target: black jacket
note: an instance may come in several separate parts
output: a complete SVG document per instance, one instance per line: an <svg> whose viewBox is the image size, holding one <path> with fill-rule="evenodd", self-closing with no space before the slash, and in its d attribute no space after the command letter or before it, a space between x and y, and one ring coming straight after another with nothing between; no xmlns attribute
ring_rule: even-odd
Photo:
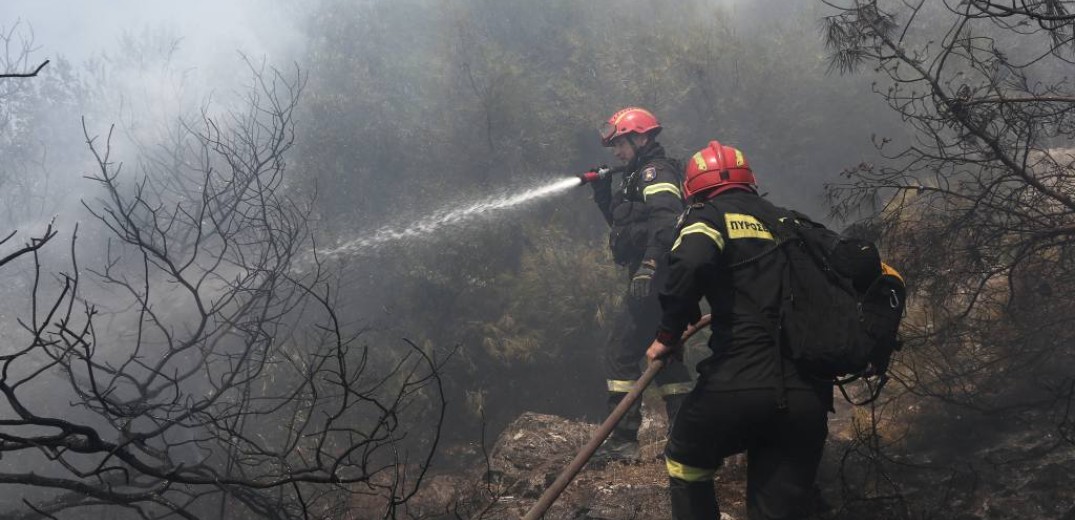
<svg viewBox="0 0 1075 520"><path fill-rule="evenodd" d="M777 248L778 243L773 234L754 215L763 213L759 208L770 203L750 190L731 190L704 202L691 205L681 218L669 259L669 278L659 294L663 311L660 330L677 338L686 327L700 318L699 301L703 295L710 304L712 316L712 333L709 344L714 354L699 364L699 386L711 390L728 390L778 388L778 378L783 374L786 388L820 389L824 383L799 373L789 359L782 357L774 339L780 306L785 257Z"/></svg>
<svg viewBox="0 0 1075 520"><path fill-rule="evenodd" d="M633 272L643 261L662 262L673 240L675 223L684 206L681 190L681 177L679 164L666 156L663 147L656 143L651 143L639 149L636 159L631 163L618 188L613 192L610 183L595 187L594 199L611 227L609 243L616 263L630 267Z"/></svg>

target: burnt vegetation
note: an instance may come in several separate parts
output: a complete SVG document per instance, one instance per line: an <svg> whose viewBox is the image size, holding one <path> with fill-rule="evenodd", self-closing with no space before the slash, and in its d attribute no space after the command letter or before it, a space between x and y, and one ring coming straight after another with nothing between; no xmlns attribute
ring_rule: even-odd
<svg viewBox="0 0 1075 520"><path fill-rule="evenodd" d="M338 314L338 287L318 258L310 226L310 204L284 192L286 157L294 142L294 113L307 77L299 70L284 72L247 62L248 89L239 108L178 121L170 141L143 151L135 173L112 159L113 129L95 136L83 121L84 137L97 169L86 177L99 187L100 197L82 202L103 230L104 253L98 265L79 259L79 227L50 226L4 253L0 266L9 274L18 263L31 278L17 332L7 331L0 371L4 416L0 421L0 483L37 490L22 494L22 512L4 512L4 518L80 516L119 507L140 518L341 518L359 496L377 496L378 514L389 516L417 490L436 446L444 408L440 387L440 361L412 343L372 357L359 328ZM49 273L44 256L66 256L68 268ZM402 445L407 431L424 427L421 442ZM407 408L417 402L424 411L419 417ZM12 231L0 245L12 244L18 235Z"/></svg>
<svg viewBox="0 0 1075 520"><path fill-rule="evenodd" d="M846 169L844 181L830 185L829 198L840 215L869 214L891 257L912 284L914 301L904 326L905 352L895 370L902 387L865 421L860 444L848 467L867 463L867 488L859 490L861 500L890 505L892 518L922 515L983 514L991 509L1008 509L1004 494L1027 492L1042 504L1031 516L1056 517L1071 513L1071 496L1023 489L1018 475L1039 468L1072 467L1072 400L1075 395L1075 335L1072 328L1075 221L1075 92L1070 73L1075 55L1075 18L1070 1L991 2L971 0L960 3L856 1L834 6L839 12L825 19L825 35L832 54L832 68L847 73L873 69L879 76L873 90L900 116L910 133L906 140L874 139L885 160ZM907 497L907 490L931 478L944 483L936 492Z"/></svg>

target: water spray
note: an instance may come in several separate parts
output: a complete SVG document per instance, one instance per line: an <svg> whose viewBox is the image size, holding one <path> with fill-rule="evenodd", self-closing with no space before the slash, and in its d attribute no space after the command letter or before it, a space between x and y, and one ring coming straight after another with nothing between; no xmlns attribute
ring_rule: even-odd
<svg viewBox="0 0 1075 520"><path fill-rule="evenodd" d="M581 174L534 187L504 190L475 202L460 204L454 204L426 213L421 217L414 220L383 226L369 233L344 243L336 247L319 250L318 255L324 258L374 251L387 244L426 237L450 227L461 225L490 216L498 212L518 207L530 202L550 197L575 187L605 179L624 169L602 166Z"/></svg>

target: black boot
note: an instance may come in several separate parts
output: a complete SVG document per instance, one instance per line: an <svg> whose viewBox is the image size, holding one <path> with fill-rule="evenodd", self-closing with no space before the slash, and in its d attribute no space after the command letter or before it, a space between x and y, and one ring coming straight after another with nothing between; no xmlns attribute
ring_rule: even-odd
<svg viewBox="0 0 1075 520"><path fill-rule="evenodd" d="M603 443L595 453L593 457L595 461L604 462L636 462L640 461L640 448L637 440L619 437L614 434Z"/></svg>
<svg viewBox="0 0 1075 520"><path fill-rule="evenodd" d="M693 482L677 478L669 477L669 487L672 518L676 520L719 519L720 515L713 480L709 479Z"/></svg>
<svg viewBox="0 0 1075 520"><path fill-rule="evenodd" d="M600 461L623 461L634 462L640 460L640 453L638 439L638 433L641 423L641 415L640 402L636 402L628 411L617 425L609 437L601 446L595 454L594 459ZM616 392L609 392L608 409L610 414L627 394Z"/></svg>

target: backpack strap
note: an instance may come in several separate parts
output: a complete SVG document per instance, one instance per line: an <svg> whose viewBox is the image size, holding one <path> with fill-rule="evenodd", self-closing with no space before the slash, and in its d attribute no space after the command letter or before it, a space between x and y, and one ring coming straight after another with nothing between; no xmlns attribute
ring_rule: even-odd
<svg viewBox="0 0 1075 520"><path fill-rule="evenodd" d="M856 374L843 379L839 379L834 382L847 402L853 405L858 406L869 404L878 399L883 388L889 379L887 373L883 373L878 376L876 386L863 374ZM851 398L844 386L860 379L864 382L869 390L869 395L864 400L856 401Z"/></svg>

